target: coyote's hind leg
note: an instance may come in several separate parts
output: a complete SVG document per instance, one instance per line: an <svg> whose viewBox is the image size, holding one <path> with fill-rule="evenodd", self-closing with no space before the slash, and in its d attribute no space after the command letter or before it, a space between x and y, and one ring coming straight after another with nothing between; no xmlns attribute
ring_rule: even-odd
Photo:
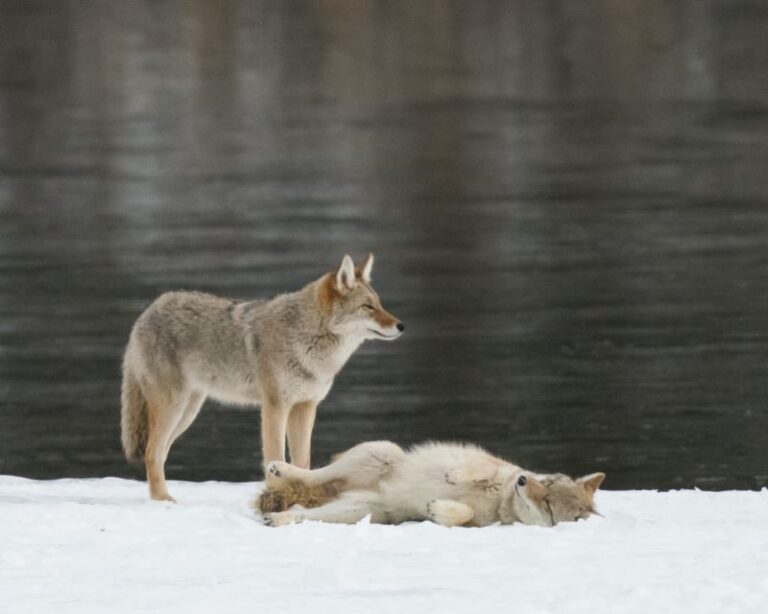
<svg viewBox="0 0 768 614"><path fill-rule="evenodd" d="M311 470L303 469L284 462L275 461L268 463L266 469L272 481L285 479L299 481L310 486L317 486L336 481L342 481L348 489L372 488L383 478L389 474L394 464L405 455L404 451L394 443L386 441L360 443L341 455L337 460L322 468Z"/></svg>
<svg viewBox="0 0 768 614"><path fill-rule="evenodd" d="M378 497L374 491L352 491L343 494L337 499L319 507L306 509L300 506L296 506L284 512L270 513L264 515L265 524L269 526L280 526L307 521L315 521L346 524L355 524L373 512L373 505Z"/></svg>
<svg viewBox="0 0 768 614"><path fill-rule="evenodd" d="M161 400L157 398L148 399L149 428L147 444L145 454L145 463L151 499L163 501L175 501L168 492L165 477L164 468L173 438L174 432L178 426L189 401L189 394L180 394L171 399Z"/></svg>

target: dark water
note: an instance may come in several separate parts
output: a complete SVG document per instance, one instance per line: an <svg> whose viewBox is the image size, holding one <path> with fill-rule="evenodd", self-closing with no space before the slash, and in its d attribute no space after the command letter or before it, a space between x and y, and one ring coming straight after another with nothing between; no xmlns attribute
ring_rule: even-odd
<svg viewBox="0 0 768 614"><path fill-rule="evenodd" d="M168 289L195 288L235 297L261 297L296 288L334 266L344 252L378 255L374 278L385 304L409 326L400 342L365 345L351 360L322 407L315 435L315 463L363 439L386 438L406 443L433 437L476 441L531 468L608 472L610 488L653 487L751 488L768 485L768 61L768 6L759 1L323 2L1 1L0 6L0 472L35 477L141 475L121 458L118 429L119 361L132 321L155 296ZM170 478L246 480L259 476L258 412L209 404L169 458Z"/></svg>

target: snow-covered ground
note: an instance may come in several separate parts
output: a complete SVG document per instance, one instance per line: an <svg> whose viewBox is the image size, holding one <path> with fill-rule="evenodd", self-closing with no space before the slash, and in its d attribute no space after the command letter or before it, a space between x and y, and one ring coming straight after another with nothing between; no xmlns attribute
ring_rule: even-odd
<svg viewBox="0 0 768 614"><path fill-rule="evenodd" d="M480 613L485 608L516 614L531 612L642 613L678 612L705 613L768 613L768 492L699 492L599 491L597 503L605 517L555 527L496 526L482 529L448 529L426 523L399 526L302 524L276 529L264 527L249 507L261 484L171 482L170 489L180 502L174 505L147 501L144 483L118 479L36 481L0 475L0 613L93 612L320 613L435 612Z"/></svg>

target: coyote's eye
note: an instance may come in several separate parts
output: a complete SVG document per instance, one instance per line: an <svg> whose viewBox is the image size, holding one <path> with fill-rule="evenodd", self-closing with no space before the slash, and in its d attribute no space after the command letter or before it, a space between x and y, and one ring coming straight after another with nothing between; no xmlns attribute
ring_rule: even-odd
<svg viewBox="0 0 768 614"><path fill-rule="evenodd" d="M362 305L362 307L367 310L373 310L375 309L373 305L369 304L366 304Z"/></svg>

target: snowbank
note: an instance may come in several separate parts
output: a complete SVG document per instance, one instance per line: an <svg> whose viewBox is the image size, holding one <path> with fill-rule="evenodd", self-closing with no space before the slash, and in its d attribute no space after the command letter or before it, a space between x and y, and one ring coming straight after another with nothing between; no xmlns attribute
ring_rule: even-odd
<svg viewBox="0 0 768 614"><path fill-rule="evenodd" d="M550 528L499 526L482 529L447 529L426 523L389 527L362 523L355 526L306 524L276 529L264 527L248 507L260 484L171 482L170 490L180 501L175 505L147 501L144 483L118 479L37 481L0 476L0 610L4 613L39 612L202 612L311 613L446 612L477 613L484 607L514 614L533 612L643 613L674 612L768 612L768 492L599 492L597 502L606 517Z"/></svg>

